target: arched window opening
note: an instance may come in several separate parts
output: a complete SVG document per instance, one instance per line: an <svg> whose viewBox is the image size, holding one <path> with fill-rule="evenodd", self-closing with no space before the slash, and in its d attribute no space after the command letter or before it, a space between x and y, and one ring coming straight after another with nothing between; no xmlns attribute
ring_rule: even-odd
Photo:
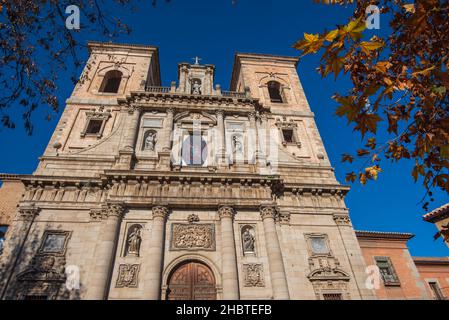
<svg viewBox="0 0 449 320"><path fill-rule="evenodd" d="M109 93L117 93L122 79L122 74L120 71L116 70L111 70L106 73L103 80L100 90L100 92Z"/></svg>
<svg viewBox="0 0 449 320"><path fill-rule="evenodd" d="M189 133L183 142L182 146L181 155L183 160L183 164L189 166L193 166L197 165L201 166L205 164L207 157L207 146L206 142L200 134Z"/></svg>
<svg viewBox="0 0 449 320"><path fill-rule="evenodd" d="M283 100L281 92L281 84L275 81L271 81L267 83L268 89L268 90L271 102L276 103L283 103Z"/></svg>

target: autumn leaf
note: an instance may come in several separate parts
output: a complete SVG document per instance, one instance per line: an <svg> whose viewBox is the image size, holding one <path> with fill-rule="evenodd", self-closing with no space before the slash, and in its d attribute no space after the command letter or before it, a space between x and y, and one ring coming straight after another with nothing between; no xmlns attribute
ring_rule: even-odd
<svg viewBox="0 0 449 320"><path fill-rule="evenodd" d="M356 176L354 172L349 172L351 173L347 173L345 177L345 181L348 182L354 182L356 180Z"/></svg>
<svg viewBox="0 0 449 320"><path fill-rule="evenodd" d="M368 150L364 149L358 149L357 151L357 155L360 157L367 155L371 154L370 153Z"/></svg>
<svg viewBox="0 0 449 320"><path fill-rule="evenodd" d="M351 155L347 154L343 154L342 157L341 163L342 162L347 162L352 163L353 161L353 157Z"/></svg>
<svg viewBox="0 0 449 320"><path fill-rule="evenodd" d="M378 176L378 173L382 171L380 167L377 165L376 165L369 167L365 168L365 173L366 177L370 178L371 179L377 180Z"/></svg>
<svg viewBox="0 0 449 320"><path fill-rule="evenodd" d="M351 21L345 26L344 25L343 31L350 35L350 37L354 40L358 39L362 37L362 33L365 29L366 28L366 24L362 21L363 16L360 16L360 17L356 19Z"/></svg>
<svg viewBox="0 0 449 320"><path fill-rule="evenodd" d="M331 42L336 38L339 32L339 31L340 30L337 29L333 30L327 33L324 38L326 41Z"/></svg>
<svg viewBox="0 0 449 320"><path fill-rule="evenodd" d="M428 75L428 74L430 71L435 69L435 66L434 66L427 68L423 70L417 71L412 73L412 76L423 75Z"/></svg>
<svg viewBox="0 0 449 320"><path fill-rule="evenodd" d="M376 71L377 71L381 73L386 73L387 71L392 65L389 61L378 61L374 67Z"/></svg>
<svg viewBox="0 0 449 320"><path fill-rule="evenodd" d="M360 44L360 46L363 52L368 55L370 54L370 51L374 51L384 46L383 42L378 42L372 41L366 42L368 41L362 41Z"/></svg>
<svg viewBox="0 0 449 320"><path fill-rule="evenodd" d="M414 13L415 12L415 8L414 4L407 4L403 5L403 7L404 8L406 12L410 13Z"/></svg>

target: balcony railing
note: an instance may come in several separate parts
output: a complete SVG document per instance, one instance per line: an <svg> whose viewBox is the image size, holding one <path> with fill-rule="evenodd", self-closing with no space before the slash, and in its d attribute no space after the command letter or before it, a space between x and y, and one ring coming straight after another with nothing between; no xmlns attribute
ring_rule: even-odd
<svg viewBox="0 0 449 320"><path fill-rule="evenodd" d="M169 93L171 89L170 87L154 86L147 86L145 89L145 91L149 92L162 93Z"/></svg>
<svg viewBox="0 0 449 320"><path fill-rule="evenodd" d="M246 98L246 93L239 92L227 91L221 91L222 95L222 96L226 97L241 98Z"/></svg>
<svg viewBox="0 0 449 320"><path fill-rule="evenodd" d="M231 91L217 90L215 94L212 95L234 98L245 98L249 97L249 92L238 92ZM152 86L146 86L145 89L146 92L159 93L175 93L176 89L176 87L172 86L173 87Z"/></svg>

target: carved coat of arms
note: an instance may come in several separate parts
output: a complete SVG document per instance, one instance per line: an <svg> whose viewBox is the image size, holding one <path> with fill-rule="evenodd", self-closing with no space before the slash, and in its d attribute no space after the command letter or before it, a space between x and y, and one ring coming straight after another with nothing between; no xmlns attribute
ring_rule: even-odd
<svg viewBox="0 0 449 320"><path fill-rule="evenodd" d="M171 250L215 250L215 230L213 224L187 224L175 223L172 224L171 245Z"/></svg>

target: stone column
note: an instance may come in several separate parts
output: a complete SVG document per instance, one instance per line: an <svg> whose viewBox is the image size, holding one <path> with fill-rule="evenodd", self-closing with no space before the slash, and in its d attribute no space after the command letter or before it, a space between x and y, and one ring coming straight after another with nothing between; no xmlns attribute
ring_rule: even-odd
<svg viewBox="0 0 449 320"><path fill-rule="evenodd" d="M269 153L269 141L270 137L268 129L268 117L266 113L265 113L261 115L261 127L259 133L260 131L261 154L262 154L266 157L268 157Z"/></svg>
<svg viewBox="0 0 449 320"><path fill-rule="evenodd" d="M86 296L87 299L97 300L108 299L109 287L116 254L117 244L121 222L125 211L124 205L120 203L107 203L101 212L101 226L95 250L94 265L88 286L88 290ZM98 219L98 211L92 210L91 212L92 218Z"/></svg>
<svg viewBox="0 0 449 320"><path fill-rule="evenodd" d="M220 206L218 212L221 222L222 250L222 269L223 291L223 299L228 300L239 300L238 268L237 267L236 246L234 236L233 224L234 210L228 206Z"/></svg>
<svg viewBox="0 0 449 320"><path fill-rule="evenodd" d="M123 147L124 148L121 149L134 151L135 147L135 143L137 135L139 121L140 117L141 109L139 108L131 108L128 112L128 118L125 123L125 130L124 135L125 137Z"/></svg>
<svg viewBox="0 0 449 320"><path fill-rule="evenodd" d="M251 141L250 139L249 147L254 146L253 155L253 161L255 164L258 154L259 156L259 143L257 127L256 122L256 113L251 111L248 115L249 120L250 124L250 135Z"/></svg>
<svg viewBox="0 0 449 320"><path fill-rule="evenodd" d="M224 111L222 110L217 110L216 113L217 118L218 142L218 147L219 145L218 152L219 158L222 159L225 154L226 150L226 138L225 134L224 115Z"/></svg>
<svg viewBox="0 0 449 320"><path fill-rule="evenodd" d="M269 265L271 281L273 289L273 298L277 300L290 299L282 255L275 224L276 210L275 206L261 206L260 211L261 217L263 221L267 254L268 256Z"/></svg>
<svg viewBox="0 0 449 320"><path fill-rule="evenodd" d="M22 257L22 253L34 222L40 211L40 209L33 204L28 206L20 206L11 228L8 232L9 237L5 242L5 246L1 257L0 272L0 283L1 293L0 300L7 299L15 299L14 295L15 293L15 285L13 284L10 289L9 286L13 278L14 273L24 268L22 267L19 262Z"/></svg>
<svg viewBox="0 0 449 320"><path fill-rule="evenodd" d="M171 139L173 127L174 108L168 108L166 111L167 115L165 121L164 133L165 141L163 148L163 151L168 152L172 151L171 150L172 143Z"/></svg>
<svg viewBox="0 0 449 320"><path fill-rule="evenodd" d="M369 299L367 300L377 299L375 291L367 288L366 287L365 283L367 275L366 270L366 265L354 230L347 210L337 210L339 211L333 214L333 219L338 228L343 247L348 258L349 264L355 281L354 282L357 289L357 295L353 292L351 292L351 298L356 299ZM339 191L338 194L334 196L340 198L339 201L343 202L343 196ZM425 298L425 296L421 298Z"/></svg>
<svg viewBox="0 0 449 320"><path fill-rule="evenodd" d="M165 224L169 211L166 206L156 206L152 208L153 220L151 233L150 246L148 250L148 253L151 258L146 268L144 296L145 299L154 300L159 300L161 297L161 282L162 276L163 258L165 246Z"/></svg>
<svg viewBox="0 0 449 320"><path fill-rule="evenodd" d="M127 170L131 169L132 162L134 154L137 133L140 116L141 108L136 108L130 107L126 112L128 113L121 115L126 118L123 121L123 135L124 137L119 150L119 158L116 164L116 169L123 169Z"/></svg>

